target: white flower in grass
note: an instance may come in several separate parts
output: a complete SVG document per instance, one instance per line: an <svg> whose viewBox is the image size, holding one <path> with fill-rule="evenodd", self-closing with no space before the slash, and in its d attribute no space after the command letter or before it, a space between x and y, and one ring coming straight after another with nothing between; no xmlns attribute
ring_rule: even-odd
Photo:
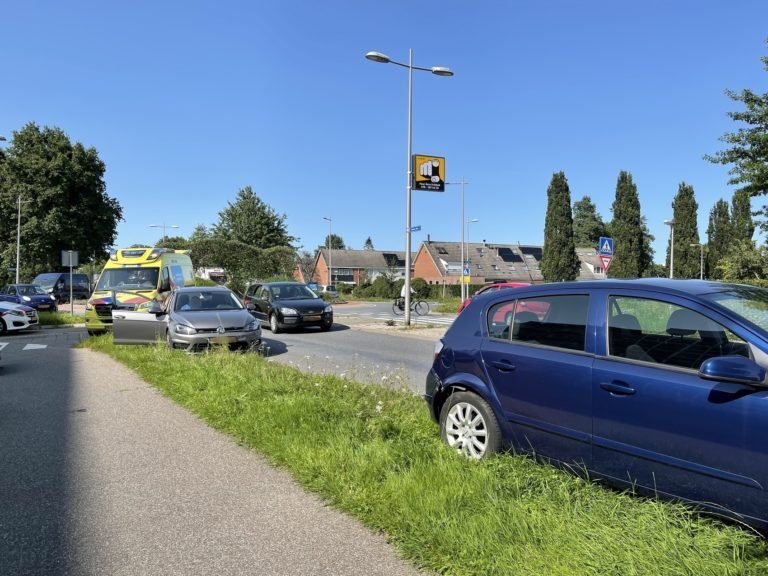
<svg viewBox="0 0 768 576"><path fill-rule="evenodd" d="M375 409L377 413L381 413L383 408L383 404L380 400L375 407Z"/></svg>

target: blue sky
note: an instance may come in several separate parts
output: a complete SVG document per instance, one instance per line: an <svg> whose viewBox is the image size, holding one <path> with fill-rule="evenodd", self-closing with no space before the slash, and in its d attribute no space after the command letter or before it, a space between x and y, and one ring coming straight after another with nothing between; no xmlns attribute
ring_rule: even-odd
<svg viewBox="0 0 768 576"><path fill-rule="evenodd" d="M731 199L726 168L701 159L723 147L717 138L737 127L725 114L739 107L724 95L724 89L768 91L768 76L759 59L768 53L768 1L646 0L632 2L572 0L445 1L182 1L3 1L2 88L0 92L0 133L9 137L29 121L63 129L71 139L96 148L107 165L107 190L125 209L116 244L153 243L163 233L148 224L179 225L178 235L188 236L197 224L209 225L246 184L277 212L285 214L288 230L309 250L324 242L331 216L334 230L352 248L361 248L369 235L379 250L404 250L407 105L407 69L367 61L363 54L374 49L404 63L412 47L416 66L449 66L456 74L449 78L414 72L413 152L446 157L448 181L466 177L465 217L480 219L468 228L471 241L542 243L547 187L554 172L565 171L574 201L590 194L604 220L609 220L619 170L633 173L643 213L655 238L656 261L664 260L672 200L682 180L694 187L699 207L699 232L704 240L709 211L718 198ZM459 189L450 186L444 194L413 192L412 224L422 226L412 240L458 240L461 232Z"/></svg>

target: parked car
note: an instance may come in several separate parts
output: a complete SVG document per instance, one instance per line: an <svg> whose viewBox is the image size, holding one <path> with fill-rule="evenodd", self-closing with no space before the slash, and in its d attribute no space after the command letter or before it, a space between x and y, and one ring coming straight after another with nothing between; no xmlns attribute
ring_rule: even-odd
<svg viewBox="0 0 768 576"><path fill-rule="evenodd" d="M311 326L318 326L323 331L329 331L333 324L333 308L305 284L297 282L273 282L269 283L256 283L248 287L243 302L255 305L254 316L267 323L274 335L287 328L301 328Z"/></svg>
<svg viewBox="0 0 768 576"><path fill-rule="evenodd" d="M768 434L768 290L749 286L693 280L648 280L557 283L499 291L475 297L436 345L434 362L427 378L425 399L447 445L468 456L478 459L508 446L616 485L650 494L685 500L768 530L768 444L764 441ZM547 310L539 315L529 309Z"/></svg>
<svg viewBox="0 0 768 576"><path fill-rule="evenodd" d="M39 318L36 310L30 306L9 302L0 302L0 335L5 334L10 331L18 331L33 327L39 327Z"/></svg>
<svg viewBox="0 0 768 576"><path fill-rule="evenodd" d="M460 313L468 306L472 298L472 297L488 292L497 291L501 289L530 286L530 283L514 282L497 282L482 287L476 291L473 295L468 297L461 303L457 312Z"/></svg>
<svg viewBox="0 0 768 576"><path fill-rule="evenodd" d="M10 284L3 287L0 291L0 301L22 304L26 305L41 311L57 311L57 305L55 297L44 290L41 286L33 284Z"/></svg>
<svg viewBox="0 0 768 576"><path fill-rule="evenodd" d="M69 302L70 294L70 274L67 272L52 272L37 275L34 279L32 283L40 286L48 293L53 295L59 303ZM73 299L88 299L90 295L90 283L87 274L81 273L72 273L72 279L71 290Z"/></svg>
<svg viewBox="0 0 768 576"><path fill-rule="evenodd" d="M339 296L336 285L319 285L317 293L322 297L323 293L327 295L333 299L337 299Z"/></svg>
<svg viewBox="0 0 768 576"><path fill-rule="evenodd" d="M208 349L212 345L225 345L232 349L257 351L261 343L261 323L252 316L248 309L232 291L224 287L183 287L173 291L163 304L152 301L146 311L138 311L117 309L112 312L114 344L143 344L154 343L161 339L172 349L179 348L192 352Z"/></svg>

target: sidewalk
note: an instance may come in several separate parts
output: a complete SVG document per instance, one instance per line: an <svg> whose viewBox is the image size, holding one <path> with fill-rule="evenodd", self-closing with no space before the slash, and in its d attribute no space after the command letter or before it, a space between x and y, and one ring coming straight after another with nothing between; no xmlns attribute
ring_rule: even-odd
<svg viewBox="0 0 768 576"><path fill-rule="evenodd" d="M84 348L62 355L61 379L41 384L30 394L28 382L6 381L4 393L19 417L5 423L7 468L0 483L5 501L13 503L0 516L0 557L0 572L9 574L212 575L249 574L268 575L420 575L402 560L382 536L374 534L353 519L330 508L297 485L288 474L272 467L261 457L241 447L165 397L114 360ZM44 449L36 450L42 429ZM31 486L29 469L38 470ZM40 522L45 530L29 528Z"/></svg>

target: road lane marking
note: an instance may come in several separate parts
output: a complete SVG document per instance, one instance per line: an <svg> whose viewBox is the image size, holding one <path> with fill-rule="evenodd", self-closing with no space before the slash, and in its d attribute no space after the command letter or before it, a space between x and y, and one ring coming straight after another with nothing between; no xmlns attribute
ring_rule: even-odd
<svg viewBox="0 0 768 576"><path fill-rule="evenodd" d="M27 344L23 347L22 351L33 350L46 349L48 345L42 344Z"/></svg>

